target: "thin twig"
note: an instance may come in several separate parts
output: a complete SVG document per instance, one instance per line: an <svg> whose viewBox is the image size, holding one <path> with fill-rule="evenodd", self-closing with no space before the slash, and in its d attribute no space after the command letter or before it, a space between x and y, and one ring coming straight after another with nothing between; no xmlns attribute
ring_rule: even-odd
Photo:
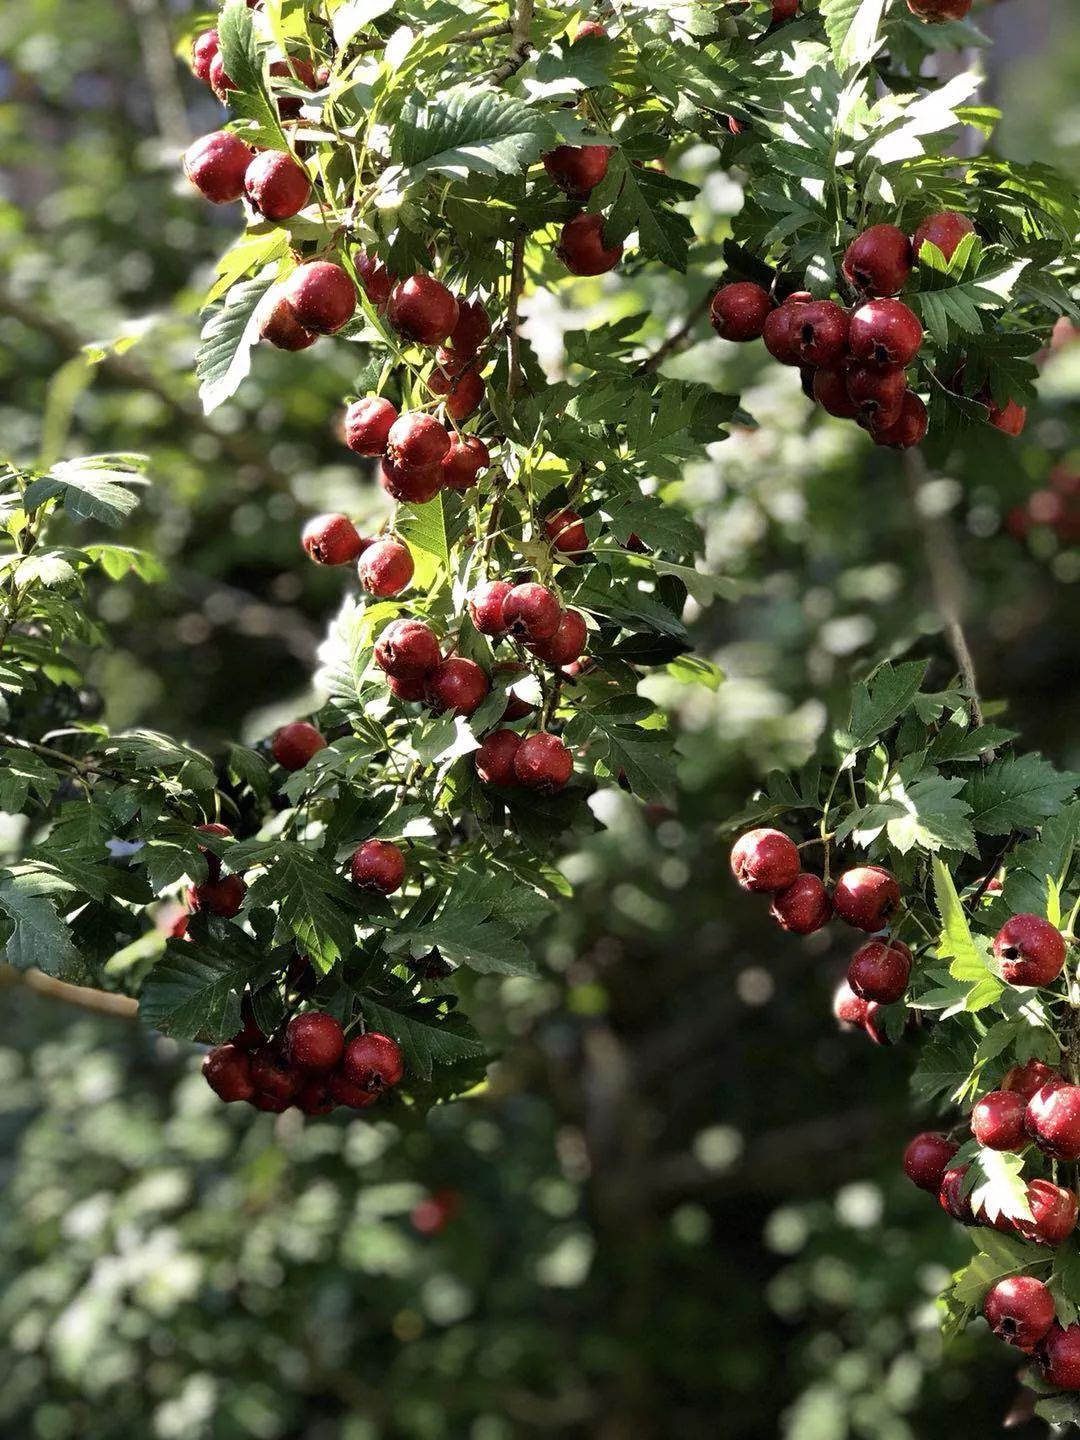
<svg viewBox="0 0 1080 1440"><path fill-rule="evenodd" d="M494 85L500 85L515 74L525 64L531 49L531 30L534 13L534 0L516 0L511 29L511 49L509 54L492 73L491 80Z"/></svg>
<svg viewBox="0 0 1080 1440"><path fill-rule="evenodd" d="M507 403L511 406L523 379L521 360L521 339L519 331L519 304L524 285L524 257L526 238L525 231L515 232L512 248L510 283L507 304L507 325L509 358L507 389Z"/></svg>
<svg viewBox="0 0 1080 1440"><path fill-rule="evenodd" d="M5 965L0 967L0 986L21 986L35 993L92 1013L130 1020L136 1019L138 1014L138 1001L132 997L68 983L47 975L35 969L20 971Z"/></svg>
<svg viewBox="0 0 1080 1440"><path fill-rule="evenodd" d="M653 373L673 354L685 347L689 341L698 322L707 311L711 302L713 293L710 289L691 309L682 326L637 367L635 374L641 376Z"/></svg>

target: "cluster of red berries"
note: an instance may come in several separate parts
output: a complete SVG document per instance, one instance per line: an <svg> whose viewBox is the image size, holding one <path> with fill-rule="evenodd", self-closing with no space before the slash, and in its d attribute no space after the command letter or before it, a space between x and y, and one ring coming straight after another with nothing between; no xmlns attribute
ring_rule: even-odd
<svg viewBox="0 0 1080 1440"><path fill-rule="evenodd" d="M850 868L839 876L831 892L819 875L803 871L798 848L786 833L763 827L745 833L734 843L730 858L732 872L742 889L752 892L773 894L770 915L785 931L806 936L822 928L834 915L853 927L873 935L885 928L899 907L901 894L898 882L888 870L874 865Z"/></svg>
<svg viewBox="0 0 1080 1440"><path fill-rule="evenodd" d="M264 1036L245 1004L244 1027L230 1042L213 1048L205 1058L203 1072L209 1085L224 1102L246 1101L259 1110L279 1113L294 1105L307 1115L325 1115L338 1106L362 1110L375 1103L383 1092L401 1082L404 1071L402 1052L395 1039L376 1032L364 1032L347 1039L341 1023L330 1014L308 1010L293 1016L278 1037Z"/></svg>
<svg viewBox="0 0 1080 1440"><path fill-rule="evenodd" d="M1032 493L1025 503L1012 507L1005 518L1005 529L1014 539L1023 540L1034 530L1045 528L1051 530L1064 545L1080 544L1080 474L1063 465L1057 467L1050 473L1048 485Z"/></svg>

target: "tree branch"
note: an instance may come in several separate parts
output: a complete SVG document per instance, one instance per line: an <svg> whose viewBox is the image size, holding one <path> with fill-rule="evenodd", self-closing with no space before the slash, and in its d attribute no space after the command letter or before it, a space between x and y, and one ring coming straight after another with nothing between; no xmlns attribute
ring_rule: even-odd
<svg viewBox="0 0 1080 1440"><path fill-rule="evenodd" d="M48 976L35 968L22 972L4 964L0 969L0 987L21 986L43 997L59 1001L91 1013L128 1020L136 1020L138 1013L138 1001L132 997L73 984Z"/></svg>
<svg viewBox="0 0 1080 1440"><path fill-rule="evenodd" d="M655 352L645 359L636 369L636 375L643 376L657 371L667 359L687 345L699 321L708 310L714 292L711 288L691 309L682 326L664 341Z"/></svg>
<svg viewBox="0 0 1080 1440"><path fill-rule="evenodd" d="M501 85L512 76L525 64L531 49L531 30L534 14L534 0L516 0L510 33L511 37L511 52L492 73L491 80L494 85Z"/></svg>

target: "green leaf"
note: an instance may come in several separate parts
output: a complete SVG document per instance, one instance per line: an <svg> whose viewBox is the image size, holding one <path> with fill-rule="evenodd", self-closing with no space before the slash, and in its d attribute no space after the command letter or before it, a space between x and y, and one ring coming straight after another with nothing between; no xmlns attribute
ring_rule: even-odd
<svg viewBox="0 0 1080 1440"><path fill-rule="evenodd" d="M1023 1175L1024 1155L1011 1152L1002 1152L980 1148L971 1164L977 1177L971 1192L971 1201L976 1214L984 1214L991 1223L999 1217L1031 1219L1031 1212L1026 1195L1027 1187Z"/></svg>
<svg viewBox="0 0 1080 1440"><path fill-rule="evenodd" d="M237 88L229 92L229 106L239 118L249 122L243 129L243 137L261 147L286 151L290 148L281 128L276 107L268 94L252 12L243 0L228 0L217 19L220 52L226 73Z"/></svg>
<svg viewBox="0 0 1080 1440"><path fill-rule="evenodd" d="M916 1097L929 1103L955 1100L966 1091L971 1074L971 1044L967 1036L952 1026L937 1026L923 1046L911 1080L912 1090Z"/></svg>
<svg viewBox="0 0 1080 1440"><path fill-rule="evenodd" d="M920 661L894 665L890 663L882 664L868 681L857 686L853 693L851 713L847 729L837 731L834 738L838 749L845 754L854 754L871 745L887 730L891 728L911 706L920 688L928 663Z"/></svg>
<svg viewBox="0 0 1080 1440"><path fill-rule="evenodd" d="M140 996L140 1014L147 1025L177 1039L199 1040L211 1044L225 1041L240 1028L240 996L246 983L271 972L274 964L238 926L217 920L190 924L186 940L169 939L163 958L154 966Z"/></svg>
<svg viewBox="0 0 1080 1440"><path fill-rule="evenodd" d="M635 696L621 696L595 707L580 709L566 727L565 738L570 746L587 745L587 758L601 762L612 778L624 777L634 795L647 801L662 800L670 796L673 780L673 744L671 736L664 730L640 728L635 722L652 714L653 706Z"/></svg>
<svg viewBox="0 0 1080 1440"><path fill-rule="evenodd" d="M928 769L906 785L900 773L893 773L883 792L882 799L898 807L901 814L888 819L885 829L890 843L903 855L917 846L935 853L941 848L976 853L975 838L969 820L969 805L957 796L964 783L962 778L948 778Z"/></svg>
<svg viewBox="0 0 1080 1440"><path fill-rule="evenodd" d="M433 172L460 179L473 171L488 175L515 174L525 169L555 143L555 131L542 112L497 92L458 88L427 102L412 97L405 105L392 138L392 157L405 169L399 176L387 171L387 180L396 180L397 189L405 191Z"/></svg>
<svg viewBox="0 0 1080 1440"><path fill-rule="evenodd" d="M216 266L216 279L203 301L204 310L216 303L239 281L250 273L281 259L289 252L290 236L287 230L273 228L266 232L254 231L245 232L219 259Z"/></svg>
<svg viewBox="0 0 1080 1440"><path fill-rule="evenodd" d="M1035 1245L982 1229L973 1232L981 1249L958 1276L951 1292L960 1303L973 1310L980 1310L986 1293L998 1280L1017 1273L1033 1265L1048 1264L1052 1257Z"/></svg>
<svg viewBox="0 0 1080 1440"><path fill-rule="evenodd" d="M467 513L459 497L443 490L427 504L400 510L394 528L410 546L421 549L434 556L445 571L450 572L450 551L453 544L460 539L466 527Z"/></svg>
<svg viewBox="0 0 1080 1440"><path fill-rule="evenodd" d="M969 726L964 711L956 711L932 740L926 758L935 763L972 761L980 759L988 750L995 749L1017 737L1015 732L993 725Z"/></svg>
<svg viewBox="0 0 1080 1440"><path fill-rule="evenodd" d="M7 875L0 879L0 908L15 925L2 952L7 963L19 970L36 968L51 976L67 979L82 979L85 968L82 959L74 945L68 928L44 892L53 892L59 888L37 873L21 875Z"/></svg>
<svg viewBox="0 0 1080 1440"><path fill-rule="evenodd" d="M318 855L297 843L279 842L277 857L249 888L248 904L258 906L277 907L280 919L295 938L298 946L325 973L351 951L356 942L355 917L358 892Z"/></svg>
<svg viewBox="0 0 1080 1440"><path fill-rule="evenodd" d="M235 285L229 292L222 306L212 313L201 332L202 343L195 357L196 374L200 384L199 394L205 414L209 414L232 396L250 372L250 353L259 336L254 310L274 279L273 267L269 267L255 277Z"/></svg>
<svg viewBox="0 0 1080 1440"><path fill-rule="evenodd" d="M637 230L640 252L682 273L686 270L693 230L688 216L673 208L674 204L692 199L697 189L653 168L636 166L629 161L622 149L614 151L604 182L590 200L599 211L613 200L605 225L605 237L611 242L622 242L632 231Z"/></svg>
<svg viewBox="0 0 1080 1440"><path fill-rule="evenodd" d="M935 855L932 861L935 897L942 928L937 950L937 957L951 961L950 973L955 979L970 982L979 988L978 994L981 1001L987 993L992 997L983 1003L992 1003L1005 990L1002 982L995 977L989 966L987 954L976 943L950 873L942 861Z"/></svg>
<svg viewBox="0 0 1080 1440"><path fill-rule="evenodd" d="M884 11L885 0L821 0L819 8L837 69L842 73L853 68L863 68L880 48L882 41L879 31Z"/></svg>
<svg viewBox="0 0 1080 1440"><path fill-rule="evenodd" d="M166 569L157 558L143 551L129 547L107 544L93 544L85 547L85 554L92 560L96 562L110 579L119 580L132 573L148 584L165 580Z"/></svg>
<svg viewBox="0 0 1080 1440"><path fill-rule="evenodd" d="M1046 760L1035 754L1014 755L1010 754L996 760L973 775L964 788L963 796L971 808L973 826L977 832L993 835L1006 835L1016 831L1036 827L1073 796L1080 778L1076 772L1059 772Z"/></svg>
<svg viewBox="0 0 1080 1440"><path fill-rule="evenodd" d="M666 668L668 675L679 683L702 686L716 693L726 677L723 671L714 663L694 655L683 655L670 662Z"/></svg>
<svg viewBox="0 0 1080 1440"><path fill-rule="evenodd" d="M31 482L24 495L24 508L31 513L48 500L62 497L65 512L76 520L94 519L116 528L137 508L138 500L129 487L146 483L141 474L144 458L100 455L56 463L47 475Z"/></svg>
<svg viewBox="0 0 1080 1440"><path fill-rule="evenodd" d="M17 747L0 750L0 811L13 815L23 812L31 793L37 805L46 805L60 784L60 776L41 758L29 751Z"/></svg>
<svg viewBox="0 0 1080 1440"><path fill-rule="evenodd" d="M435 1001L417 1003L405 1011L364 998L363 1009L368 1028L388 1035L397 1040L403 1050L407 1076L426 1081L431 1079L435 1069L481 1058L485 1049L470 1026L458 1016L447 1014L442 1003Z"/></svg>

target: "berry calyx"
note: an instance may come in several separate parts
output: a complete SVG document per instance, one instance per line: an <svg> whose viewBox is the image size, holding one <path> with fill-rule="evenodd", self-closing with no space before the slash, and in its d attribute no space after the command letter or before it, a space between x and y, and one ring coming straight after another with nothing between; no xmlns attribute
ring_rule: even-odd
<svg viewBox="0 0 1080 1440"><path fill-rule="evenodd" d="M544 519L544 530L554 549L563 554L570 554L585 551L588 547L588 538L585 526L579 514L570 509L564 509L553 512Z"/></svg>
<svg viewBox="0 0 1080 1440"><path fill-rule="evenodd" d="M482 582L469 598L469 612L476 629L487 636L496 637L506 633L507 623L504 614L504 602L514 588L509 582L501 580Z"/></svg>
<svg viewBox="0 0 1080 1440"><path fill-rule="evenodd" d="M563 612L553 592L545 586L534 582L526 582L512 587L503 602L503 617L506 628L514 637L527 643L537 643L551 638L557 630Z"/></svg>
<svg viewBox="0 0 1080 1440"><path fill-rule="evenodd" d="M584 651L587 639L587 627L583 616L576 609L567 609L562 615L554 635L545 641L535 642L528 647L538 658L555 667L562 667L577 661Z"/></svg>
<svg viewBox="0 0 1080 1440"><path fill-rule="evenodd" d="M371 838L362 844L354 853L350 862L350 875L352 880L360 889L388 895L397 891L403 883L406 871L405 857L399 847L391 842Z"/></svg>
<svg viewBox="0 0 1080 1440"><path fill-rule="evenodd" d="M392 402L381 396L369 396L357 400L347 407L344 418L344 436L346 445L357 454L368 457L380 456L385 451L391 429L398 419L398 411Z"/></svg>
<svg viewBox="0 0 1080 1440"><path fill-rule="evenodd" d="M1007 983L1018 986L1044 986L1053 982L1061 972L1065 962L1066 950L1065 941L1059 930L1043 917L1033 914L1019 914L1011 917L999 931L994 941L993 952L1000 964L1002 976Z"/></svg>
<svg viewBox="0 0 1080 1440"><path fill-rule="evenodd" d="M280 349L288 351L298 351L308 348L316 342L319 336L301 326L281 286L274 286L266 291L256 307L255 318L260 337Z"/></svg>
<svg viewBox="0 0 1080 1440"><path fill-rule="evenodd" d="M334 1016L322 1012L310 1011L293 1016L286 1027L284 1037L285 1052L290 1064L311 1071L330 1071L338 1065L343 1055L345 1042L342 1026Z"/></svg>
<svg viewBox="0 0 1080 1440"><path fill-rule="evenodd" d="M276 220L291 218L305 208L311 197L311 185L307 173L292 155L278 151L266 150L255 156L247 167L244 180L244 187L248 197L255 209L266 218Z"/></svg>
<svg viewBox="0 0 1080 1440"><path fill-rule="evenodd" d="M972 1133L981 1145L993 1150L1008 1151L1019 1149L1026 1143L1025 1122L1027 1103L1022 1096L1013 1091L995 1091L981 1098L972 1109L971 1124Z"/></svg>
<svg viewBox="0 0 1080 1440"><path fill-rule="evenodd" d="M194 912L205 911L223 918L234 918L241 911L247 888L241 876L231 874L208 880L189 890L187 898L190 909Z"/></svg>
<svg viewBox="0 0 1080 1440"><path fill-rule="evenodd" d="M745 833L736 840L730 853L730 867L739 886L748 892L767 892L785 889L794 882L801 869L799 851L790 837L776 829L758 828Z"/></svg>
<svg viewBox="0 0 1080 1440"><path fill-rule="evenodd" d="M1057 1085L1066 1083L1063 1077L1050 1066L1036 1059L1032 1059L1023 1066L1015 1065L1008 1070L1001 1082L1000 1089L1007 1091L1014 1091L1022 1096L1026 1101L1031 1099L1038 1091L1048 1085Z"/></svg>
<svg viewBox="0 0 1080 1440"><path fill-rule="evenodd" d="M499 729L487 736L474 755L474 762L477 775L483 783L504 788L513 788L517 783L515 765L516 755L522 743L521 737L514 731L507 729Z"/></svg>
<svg viewBox="0 0 1080 1440"><path fill-rule="evenodd" d="M326 740L315 726L304 720L283 725L275 734L271 742L271 752L275 760L283 769L292 772L302 769L316 753L326 746Z"/></svg>
<svg viewBox="0 0 1080 1440"><path fill-rule="evenodd" d="M184 153L182 164L185 174L193 186L209 201L216 204L229 203L239 199L244 192L245 175L252 158L252 151L238 136L226 131L219 131L202 137L191 144Z"/></svg>
<svg viewBox="0 0 1080 1440"><path fill-rule="evenodd" d="M349 518L341 513L318 515L307 522L302 533L302 544L305 551L314 562L321 565L334 566L350 563L360 555L365 547L365 542Z"/></svg>
<svg viewBox="0 0 1080 1440"><path fill-rule="evenodd" d="M919 256L924 244L930 243L940 251L946 261L950 261L963 237L974 232L973 222L967 217L956 212L946 211L932 214L919 223L912 238L912 249L915 256Z"/></svg>
<svg viewBox="0 0 1080 1440"><path fill-rule="evenodd" d="M355 286L350 276L341 266L329 261L309 261L297 267L284 282L284 293L300 325L310 332L321 334L333 334L347 324L355 312L357 298Z"/></svg>
<svg viewBox="0 0 1080 1440"><path fill-rule="evenodd" d="M984 1298L983 1313L993 1333L1006 1342L1027 1353L1031 1353L1048 1333L1055 1320L1055 1304L1049 1288L1033 1276L1017 1275L1000 1280L991 1287Z"/></svg>
<svg viewBox="0 0 1080 1440"><path fill-rule="evenodd" d="M908 393L906 374L902 367L881 368L868 364L852 364L847 369L847 390L849 399L855 410L855 418L871 432L886 431L901 421L905 397Z"/></svg>
<svg viewBox="0 0 1080 1440"><path fill-rule="evenodd" d="M860 306L851 317L849 328L849 344L851 353L856 360L884 367L907 367L921 348L923 336L922 323L912 310L898 299L873 299Z"/></svg>
<svg viewBox="0 0 1080 1440"><path fill-rule="evenodd" d="M849 284L869 298L893 296L899 293L910 277L912 266L912 244L902 230L892 224L880 224L871 227L854 239L846 249L841 269Z"/></svg>
<svg viewBox="0 0 1080 1440"><path fill-rule="evenodd" d="M459 356L474 355L490 334L491 322L486 308L479 299L461 299L457 301L458 309L457 320L448 337L447 343Z"/></svg>
<svg viewBox="0 0 1080 1440"><path fill-rule="evenodd" d="M448 338L458 321L458 302L444 285L433 277L424 273L418 273L394 286L390 294L387 315L391 327L405 338L425 346L435 346Z"/></svg>
<svg viewBox="0 0 1080 1440"><path fill-rule="evenodd" d="M850 396L848 388L848 366L844 363L819 368L814 371L812 385L813 397L829 414L841 419L855 419L859 413L858 405Z"/></svg>
<svg viewBox="0 0 1080 1440"><path fill-rule="evenodd" d="M477 710L489 693L490 685L484 670L475 662L465 657L452 656L442 662L429 674L427 684L427 700L437 712L469 716Z"/></svg>
<svg viewBox="0 0 1080 1440"><path fill-rule="evenodd" d="M219 50L219 36L216 29L209 29L200 33L195 39L192 45L191 56L192 70L196 77L204 82L209 83L212 63Z"/></svg>
<svg viewBox="0 0 1080 1440"><path fill-rule="evenodd" d="M720 288L713 297L708 315L713 328L721 338L734 342L746 342L760 337L773 306L772 298L762 287L750 282L732 282Z"/></svg>
<svg viewBox="0 0 1080 1440"><path fill-rule="evenodd" d="M558 736L542 731L523 739L514 758L514 770L518 783L526 788L550 795L562 790L568 782L573 772L573 754Z"/></svg>
<svg viewBox="0 0 1080 1440"><path fill-rule="evenodd" d="M450 446L441 464L441 476L443 485L459 493L463 493L477 484L480 476L490 466L490 452L482 440L474 435L462 436L458 435L451 438Z"/></svg>
<svg viewBox="0 0 1080 1440"><path fill-rule="evenodd" d="M833 901L823 881L816 875L804 872L798 875L792 883L774 894L770 910L771 917L787 932L800 935L808 935L817 931L827 924L833 913Z"/></svg>
<svg viewBox="0 0 1080 1440"><path fill-rule="evenodd" d="M899 906L901 895L899 884L890 872L879 866L862 866L845 871L837 880L834 892L834 901L837 914L845 923L873 934L885 927Z"/></svg>
<svg viewBox="0 0 1080 1440"><path fill-rule="evenodd" d="M574 217L564 225L556 249L556 254L570 272L577 276L596 276L614 269L622 258L623 246L621 242L610 245L605 243L604 234L605 217L601 214L583 213Z"/></svg>
<svg viewBox="0 0 1080 1440"><path fill-rule="evenodd" d="M847 353L849 314L842 306L830 300L821 300L802 304L796 321L792 323L791 331L794 351L800 364L814 366L835 364Z"/></svg>
<svg viewBox="0 0 1080 1440"><path fill-rule="evenodd" d="M890 1004L901 999L907 988L912 965L911 952L905 944L896 940L872 940L861 946L855 953L849 966L847 978L854 993L869 1001Z"/></svg>
<svg viewBox="0 0 1080 1440"><path fill-rule="evenodd" d="M1027 1101L1024 1123L1025 1130L1043 1153L1056 1160L1073 1161L1080 1159L1080 1086L1066 1083L1061 1084L1049 1083ZM1022 1103L1022 1097L1017 1096L1018 1103Z"/></svg>
<svg viewBox="0 0 1080 1440"><path fill-rule="evenodd" d="M576 146L565 145L559 146L542 156L544 168L555 185L572 197L583 198L603 180L607 172L611 151L610 147L602 145Z"/></svg>
<svg viewBox="0 0 1080 1440"><path fill-rule="evenodd" d="M231 1044L215 1046L205 1057L202 1069L206 1081L218 1096L225 1102L250 1101L255 1093L248 1054Z"/></svg>
<svg viewBox="0 0 1080 1440"><path fill-rule="evenodd" d="M347 1043L342 1063L342 1071L347 1081L364 1092L378 1094L381 1090L397 1085L404 1075L404 1061L400 1046L392 1038L377 1032L369 1032L352 1037Z"/></svg>
<svg viewBox="0 0 1080 1440"><path fill-rule="evenodd" d="M374 647L374 657L380 668L389 675L400 678L427 674L439 665L442 657L438 640L430 626L416 619L399 619L391 622L382 631Z"/></svg>
<svg viewBox="0 0 1080 1440"><path fill-rule="evenodd" d="M928 427L928 412L922 399L911 390L905 390L902 400L899 417L891 424L883 427L871 425L870 431L874 444L899 449L911 448L920 444L925 438Z"/></svg>
<svg viewBox="0 0 1080 1440"><path fill-rule="evenodd" d="M386 444L387 459L392 466L407 469L432 470L441 465L450 447L450 435L442 424L432 416L422 412L410 411L400 416L390 427Z"/></svg>
<svg viewBox="0 0 1080 1440"><path fill-rule="evenodd" d="M1031 1220L1014 1219L1009 1227L1028 1241L1055 1247L1065 1242L1075 1231L1078 1217L1078 1204L1076 1195L1070 1190L1046 1180L1036 1178L1027 1185L1026 1197L1032 1216Z"/></svg>
<svg viewBox="0 0 1080 1440"><path fill-rule="evenodd" d="M406 545L392 537L375 541L366 547L358 563L358 574L361 586L371 595L381 598L388 598L398 594L408 586L412 579L414 571L414 564L411 553Z"/></svg>
<svg viewBox="0 0 1080 1440"><path fill-rule="evenodd" d="M923 1132L913 1137L905 1149L903 1159L903 1169L908 1178L919 1188L935 1195L939 1194L944 1177L958 1149L957 1145L940 1132Z"/></svg>

